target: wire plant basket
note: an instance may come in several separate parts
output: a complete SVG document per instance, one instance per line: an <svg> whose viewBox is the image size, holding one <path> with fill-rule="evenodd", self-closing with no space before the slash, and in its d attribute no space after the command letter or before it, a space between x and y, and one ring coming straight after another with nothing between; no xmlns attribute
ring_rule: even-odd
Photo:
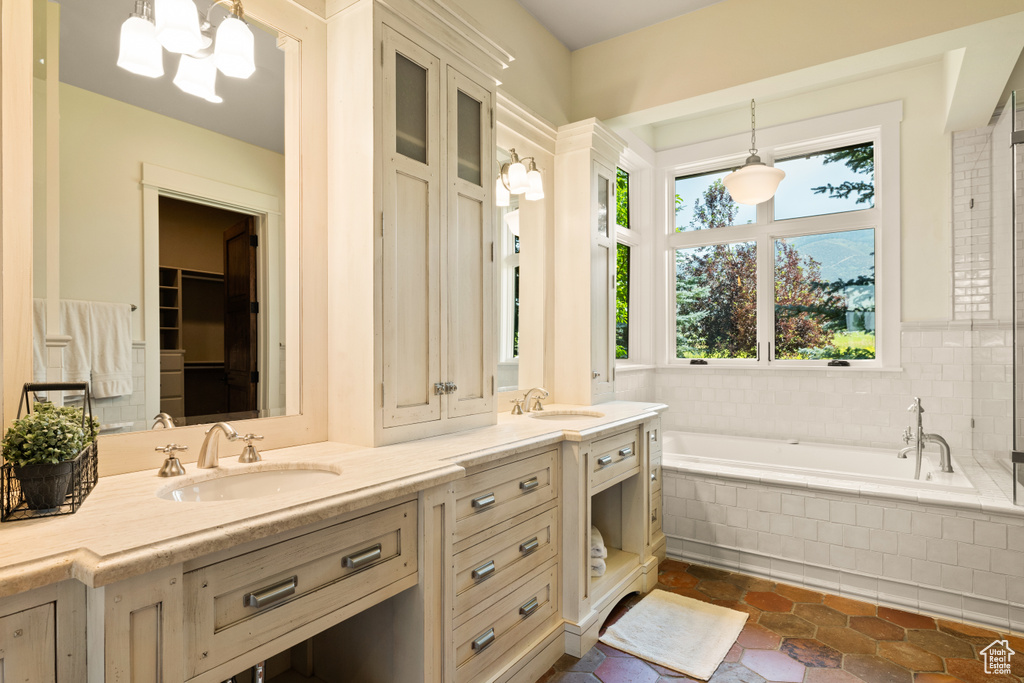
<svg viewBox="0 0 1024 683"><path fill-rule="evenodd" d="M34 466L49 468L43 474L33 477L32 486L23 485L24 473L19 477L13 465L6 463L0 468L0 522L51 517L75 513L98 482L98 441L94 438L74 459L54 465ZM18 414L20 419L23 409L30 414L33 403L31 393L56 391L84 393L83 410L83 427L87 416L91 424L93 414L90 394L87 383L26 383L23 388Z"/></svg>

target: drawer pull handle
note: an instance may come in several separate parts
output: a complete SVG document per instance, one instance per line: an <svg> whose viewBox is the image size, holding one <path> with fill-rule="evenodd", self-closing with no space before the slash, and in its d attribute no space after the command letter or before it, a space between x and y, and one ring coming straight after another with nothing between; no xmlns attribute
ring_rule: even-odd
<svg viewBox="0 0 1024 683"><path fill-rule="evenodd" d="M619 450L619 455L623 458L627 458L632 457L634 453L632 447L626 447Z"/></svg>
<svg viewBox="0 0 1024 683"><path fill-rule="evenodd" d="M657 442L658 438L657 437L657 431L656 430L652 431L651 430L649 437L650 441L655 442Z"/></svg>
<svg viewBox="0 0 1024 683"><path fill-rule="evenodd" d="M524 492L528 492L535 489L539 486L539 481L537 477L533 477L530 479L525 481L521 481L519 485L520 489Z"/></svg>
<svg viewBox="0 0 1024 683"><path fill-rule="evenodd" d="M376 545L361 552L346 556L342 560L343 567L348 568L357 569L381 559L381 544Z"/></svg>
<svg viewBox="0 0 1024 683"><path fill-rule="evenodd" d="M656 522L657 520L657 509L654 509L652 512L652 522Z"/></svg>
<svg viewBox="0 0 1024 683"><path fill-rule="evenodd" d="M650 477L652 482L658 481L657 480L657 473L656 471L652 471Z"/></svg>
<svg viewBox="0 0 1024 683"><path fill-rule="evenodd" d="M471 506L476 509L484 509L491 506L495 503L495 495L492 493L473 499L471 503Z"/></svg>
<svg viewBox="0 0 1024 683"><path fill-rule="evenodd" d="M539 542L537 537L534 537L522 543L519 548L520 552L526 554L530 553L536 550L539 546Z"/></svg>
<svg viewBox="0 0 1024 683"><path fill-rule="evenodd" d="M483 650L492 644L495 640L494 628L490 628L484 633L472 641L472 650L478 652Z"/></svg>
<svg viewBox="0 0 1024 683"><path fill-rule="evenodd" d="M248 607L261 608L271 603L294 594L297 588L297 577L293 576L286 580L274 585L245 595L243 601L244 606Z"/></svg>
<svg viewBox="0 0 1024 683"><path fill-rule="evenodd" d="M528 617L539 608L539 603L536 597L534 597L520 607L519 612L521 616Z"/></svg>
<svg viewBox="0 0 1024 683"><path fill-rule="evenodd" d="M496 568L493 560L491 560L470 572L472 579L477 580L485 579L490 576L495 572Z"/></svg>
<svg viewBox="0 0 1024 683"><path fill-rule="evenodd" d="M597 463L598 467L605 467L612 463L612 456L608 455L597 458Z"/></svg>

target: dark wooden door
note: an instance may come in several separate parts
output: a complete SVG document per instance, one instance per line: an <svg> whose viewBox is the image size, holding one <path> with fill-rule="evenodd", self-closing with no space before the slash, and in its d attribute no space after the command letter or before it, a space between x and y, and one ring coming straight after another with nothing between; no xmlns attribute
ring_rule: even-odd
<svg viewBox="0 0 1024 683"><path fill-rule="evenodd" d="M257 326L258 314L255 222L253 217L247 217L224 232L225 285L224 338L228 401L228 412L238 419L248 413L255 418L257 409L258 367L258 337Z"/></svg>

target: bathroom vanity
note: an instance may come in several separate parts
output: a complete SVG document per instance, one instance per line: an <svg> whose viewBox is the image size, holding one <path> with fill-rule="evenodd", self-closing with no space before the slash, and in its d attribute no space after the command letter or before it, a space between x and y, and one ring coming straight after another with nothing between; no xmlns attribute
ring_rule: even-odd
<svg viewBox="0 0 1024 683"><path fill-rule="evenodd" d="M157 494L211 476L190 466L185 479L158 479L151 471L105 478L76 515L5 525L0 607L0 654L7 669L34 681L186 681L218 683L278 654L289 653L292 668L271 680L390 681L533 681L564 652L580 655L595 644L599 627L616 602L630 592L652 589L665 548L659 520L660 408L654 404L610 403L599 406L604 417L569 415L564 420L502 415L497 426L453 436L372 449L325 443L266 453L263 463L240 465L224 453L216 477L264 469L321 469L341 472L335 480L277 496L209 502L175 502ZM592 520L608 528L609 571L597 580L589 577L589 529ZM312 672L316 679L291 678L298 671Z"/></svg>

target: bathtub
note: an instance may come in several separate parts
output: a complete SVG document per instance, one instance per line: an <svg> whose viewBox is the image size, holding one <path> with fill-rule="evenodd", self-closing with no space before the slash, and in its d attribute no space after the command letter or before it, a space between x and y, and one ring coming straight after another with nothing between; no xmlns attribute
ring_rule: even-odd
<svg viewBox="0 0 1024 683"><path fill-rule="evenodd" d="M849 482L851 487L865 484L945 491L953 493L976 493L975 488L963 473L954 456L952 474L940 472L938 464L938 453L933 445L924 453L920 480L914 480L915 458L912 453L905 459L896 458L897 449L875 449L817 443L795 443L765 439L666 431L663 443L663 468L670 471L713 471L723 476L792 482L806 479L807 485Z"/></svg>

